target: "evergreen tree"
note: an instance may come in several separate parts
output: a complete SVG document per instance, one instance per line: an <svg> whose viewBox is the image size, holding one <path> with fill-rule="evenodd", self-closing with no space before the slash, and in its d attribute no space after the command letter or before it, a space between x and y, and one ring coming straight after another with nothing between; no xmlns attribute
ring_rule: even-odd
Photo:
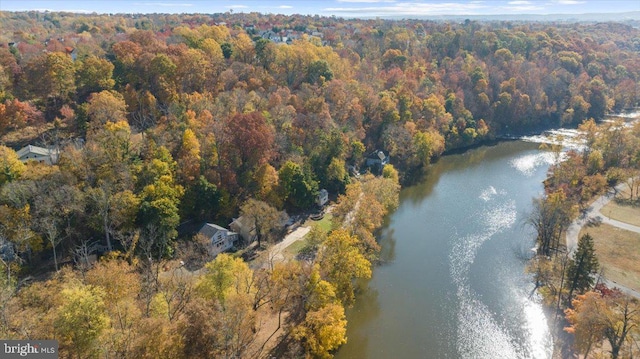
<svg viewBox="0 0 640 359"><path fill-rule="evenodd" d="M597 273L599 265L595 253L593 238L588 234L584 234L579 240L577 249L575 253L574 258L570 259L567 268L567 280L570 284L569 300L575 290L580 293L583 293L593 286L594 282L594 275Z"/></svg>

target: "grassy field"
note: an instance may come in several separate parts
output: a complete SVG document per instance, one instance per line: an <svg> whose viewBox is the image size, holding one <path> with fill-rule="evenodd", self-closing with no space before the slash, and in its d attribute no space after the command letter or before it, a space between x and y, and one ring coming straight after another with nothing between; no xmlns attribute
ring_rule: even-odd
<svg viewBox="0 0 640 359"><path fill-rule="evenodd" d="M299 240L293 243L283 250L283 254L286 259L294 259L301 250L306 246L308 242L306 238L301 239L303 240Z"/></svg>
<svg viewBox="0 0 640 359"><path fill-rule="evenodd" d="M315 221L311 219L307 219L302 225L303 226L312 227L310 226L316 225L320 227L322 229L327 233L332 229L333 223L333 215L330 213L325 213L324 218L318 221Z"/></svg>
<svg viewBox="0 0 640 359"><path fill-rule="evenodd" d="M594 239L596 252L600 264L607 278L635 290L640 290L640 234L620 229L616 227L604 224L594 227L585 227L581 230L580 236L588 232Z"/></svg>
<svg viewBox="0 0 640 359"><path fill-rule="evenodd" d="M616 220L637 226L640 226L640 207L637 201L635 205L621 201L612 200L605 206L600 211L603 215L615 220ZM626 189L617 196L619 198L628 199L629 197L628 189Z"/></svg>

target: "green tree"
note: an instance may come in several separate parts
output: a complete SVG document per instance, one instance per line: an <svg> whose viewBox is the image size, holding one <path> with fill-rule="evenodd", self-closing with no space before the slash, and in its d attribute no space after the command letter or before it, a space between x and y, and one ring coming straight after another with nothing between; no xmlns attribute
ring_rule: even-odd
<svg viewBox="0 0 640 359"><path fill-rule="evenodd" d="M181 205L184 218L195 218L199 220L210 220L214 218L218 210L220 210L221 194L216 185L210 182L203 176L199 176L198 180L186 189Z"/></svg>
<svg viewBox="0 0 640 359"><path fill-rule="evenodd" d="M175 182L175 163L167 149L163 147L158 147L153 154L153 158L143 165L139 178L140 182L143 187L140 195L141 199L140 210L138 215L139 223L148 228L154 227L160 236L159 249L161 253L165 254L170 248L171 241L176 238L177 234L176 228L180 222L179 209L179 205L184 193L184 188Z"/></svg>
<svg viewBox="0 0 640 359"><path fill-rule="evenodd" d="M347 184L349 184L350 180L349 174L347 173L345 161L336 157L333 157L326 170L326 177L328 190L340 193L344 192Z"/></svg>
<svg viewBox="0 0 640 359"><path fill-rule="evenodd" d="M333 78L333 73L327 61L325 60L318 60L310 63L307 71L307 81L312 84L320 84L331 81Z"/></svg>
<svg viewBox="0 0 640 359"><path fill-rule="evenodd" d="M223 55L225 59L230 59L233 53L233 48L231 44L232 43L225 42L220 45L222 52Z"/></svg>
<svg viewBox="0 0 640 359"><path fill-rule="evenodd" d="M265 70L269 70L272 66L276 59L276 46L273 42L263 38L259 38L255 43L255 50L257 59L260 64Z"/></svg>
<svg viewBox="0 0 640 359"><path fill-rule="evenodd" d="M278 173L282 195L286 203L292 207L301 209L310 207L314 203L318 190L318 183L305 171L303 171L302 167L296 163L288 160L280 169Z"/></svg>
<svg viewBox="0 0 640 359"><path fill-rule="evenodd" d="M573 258L570 258L567 267L567 281L569 284L569 299L570 301L573 292L583 293L592 287L594 282L594 275L597 274L599 266L594 247L593 239L589 234L585 234L578 240L578 246Z"/></svg>

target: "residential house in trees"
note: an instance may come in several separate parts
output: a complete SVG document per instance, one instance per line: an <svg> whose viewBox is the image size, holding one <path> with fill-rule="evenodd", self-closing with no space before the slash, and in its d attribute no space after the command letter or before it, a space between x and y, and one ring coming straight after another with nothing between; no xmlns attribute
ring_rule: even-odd
<svg viewBox="0 0 640 359"><path fill-rule="evenodd" d="M72 47L65 47L65 51L67 55L69 55L72 59L74 62L77 58L77 49Z"/></svg>
<svg viewBox="0 0 640 359"><path fill-rule="evenodd" d="M329 197L328 195L328 191L325 189L321 189L318 194L316 201L317 205L320 207L324 207L324 206L328 201Z"/></svg>
<svg viewBox="0 0 640 359"><path fill-rule="evenodd" d="M23 162L32 161L36 161L44 163L51 165L57 163L59 156L58 150L53 149L49 149L31 145L28 145L17 151L18 158Z"/></svg>
<svg viewBox="0 0 640 359"><path fill-rule="evenodd" d="M389 163L389 156L381 150L376 150L369 154L366 158L365 163L365 167L369 168L372 173L377 174L382 174L382 169L385 165Z"/></svg>
<svg viewBox="0 0 640 359"><path fill-rule="evenodd" d="M251 219L245 216L241 216L231 221L230 228L234 231L238 233L240 238L247 244L257 240L257 235L255 229L255 225Z"/></svg>
<svg viewBox="0 0 640 359"><path fill-rule="evenodd" d="M201 228L198 233L209 239L209 253L215 258L219 254L228 250L234 247L238 239L238 234L220 226L206 222Z"/></svg>

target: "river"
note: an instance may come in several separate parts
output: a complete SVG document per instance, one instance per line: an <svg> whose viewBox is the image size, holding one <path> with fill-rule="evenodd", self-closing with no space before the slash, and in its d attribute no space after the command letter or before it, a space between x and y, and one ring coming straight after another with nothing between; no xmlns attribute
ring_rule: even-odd
<svg viewBox="0 0 640 359"><path fill-rule="evenodd" d="M554 157L552 153L539 150L538 144L519 141L512 141L474 149L462 154L445 156L430 168L428 174L420 184L405 189L401 192L399 208L389 217L379 236L383 263L375 268L372 279L364 284L365 290L359 294L355 306L347 310L347 342L336 354L337 359L386 358L551 358L552 347L549 326L538 297L532 295L533 285L524 268L533 251L535 232L525 224L533 199L543 192L542 182Z"/></svg>

